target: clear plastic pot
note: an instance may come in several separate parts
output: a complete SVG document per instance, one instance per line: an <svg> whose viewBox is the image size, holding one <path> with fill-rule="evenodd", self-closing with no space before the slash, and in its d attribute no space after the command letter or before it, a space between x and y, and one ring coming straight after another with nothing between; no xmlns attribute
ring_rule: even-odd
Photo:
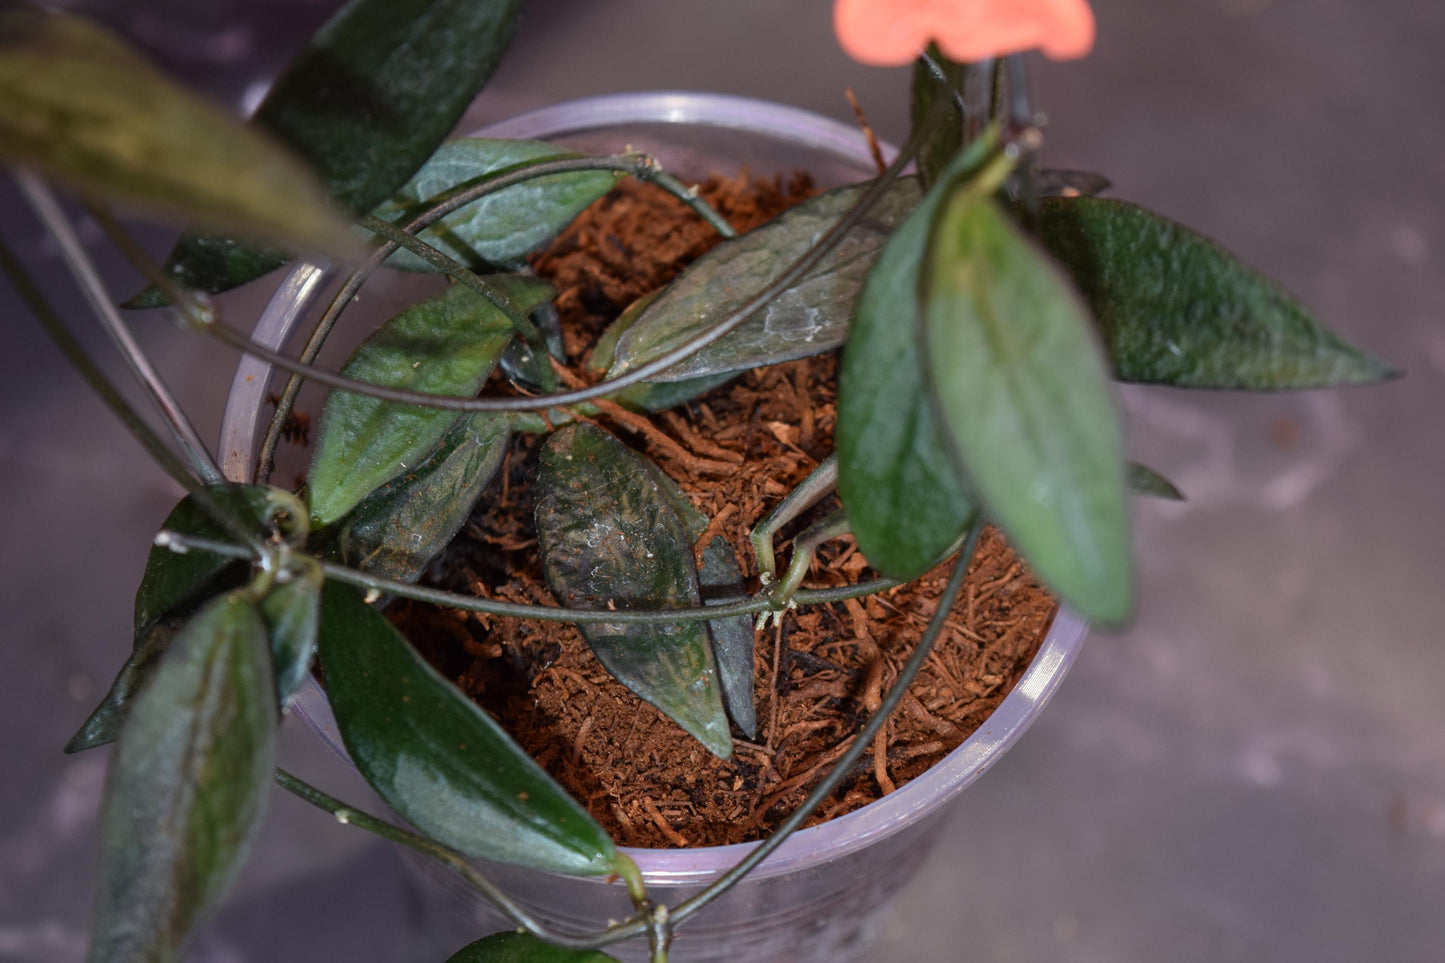
<svg viewBox="0 0 1445 963"><path fill-rule="evenodd" d="M845 816L795 834L738 886L703 910L678 931L671 958L676 961L834 961L848 959L862 948L879 911L916 871L952 799L993 764L1033 721L1072 663L1086 633L1085 621L1067 609L1056 617L1032 665L994 713L965 743L926 773L881 800ZM609 153L632 147L648 152L685 179L749 169L758 174L807 170L824 187L862 180L875 173L865 143L856 128L805 111L738 97L690 93L643 93L588 98L528 113L484 128L478 135L551 140L588 153ZM622 886L485 862L484 869L536 915L567 931L593 931L630 913ZM673 905L702 888L744 856L753 844L679 850L630 849L655 900ZM224 416L221 449L228 478L249 480L264 422L264 401L272 373L269 366L247 358L240 364ZM333 279L316 266L300 265L289 272L259 321L253 337L270 346L284 345L302 319L316 316ZM417 858L422 876L469 921L471 937L511 927L509 922L445 870ZM409 296L386 288L417 284L380 271L342 323L359 322L361 330L345 339L353 343ZM334 749L344 755L327 702L313 681L302 694L298 709ZM645 945L625 944L608 950L623 959L646 959Z"/></svg>

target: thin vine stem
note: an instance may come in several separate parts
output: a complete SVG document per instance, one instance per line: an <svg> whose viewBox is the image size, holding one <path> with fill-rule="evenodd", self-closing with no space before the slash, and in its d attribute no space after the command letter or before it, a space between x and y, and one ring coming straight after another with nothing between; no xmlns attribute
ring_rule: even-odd
<svg viewBox="0 0 1445 963"><path fill-rule="evenodd" d="M337 388L388 402L469 413L537 411L568 406L608 396L663 372L727 335L789 288L822 260L846 235L864 217L911 160L920 140L916 130L889 168L871 182L867 190L813 246L757 292L707 328L674 349L618 377L587 387L559 393L526 397L510 396L473 397L435 394L382 387L300 363L255 342L218 320L207 326L230 345L285 370Z"/></svg>
<svg viewBox="0 0 1445 963"><path fill-rule="evenodd" d="M196 475L206 484L217 484L226 480L182 409L121 317L93 264L54 195L39 177L23 169L14 173L18 187L35 214L57 241L62 257L104 330L110 337L166 424Z"/></svg>
<svg viewBox="0 0 1445 963"><path fill-rule="evenodd" d="M335 563L317 559L323 571L329 578L381 594L407 598L449 608L537 621L621 624L657 624L704 621L738 615L754 614L778 608L771 595L753 596L747 599L707 606L671 609L603 611L507 602L454 593L372 575ZM255 560L256 552L230 542L166 529L156 535L155 544L178 552L201 551L241 560ZM799 589L789 601L788 606L808 607L836 603L882 592L902 583L888 579L876 579L847 586L818 589Z"/></svg>
<svg viewBox="0 0 1445 963"><path fill-rule="evenodd" d="M983 520L976 520L970 532L949 580L936 605L928 627L877 710L856 736L849 748L801 804L778 828L772 835L707 888L675 907L670 914L673 925L680 925L705 905L728 891L780 846L836 788L861 757L901 701L946 623L946 619L957 600L983 528Z"/></svg>
<svg viewBox="0 0 1445 963"><path fill-rule="evenodd" d="M0 266L33 315L67 360L166 474L187 490L194 489L198 484L186 466L164 443L128 402L86 351L79 340L69 329L35 283L26 268L0 238Z"/></svg>
<svg viewBox="0 0 1445 963"><path fill-rule="evenodd" d="M400 228L404 233L415 234L458 209L492 194L534 179L554 174L584 171L616 171L652 183L681 200L725 238L736 237L736 232L721 215L694 192L664 170L655 159L639 152L601 157L581 157L527 162L500 171L443 197ZM315 360L341 314L369 277L396 249L394 242L382 241L363 265L350 275L335 295L310 335L298 359L305 365ZM255 478L262 480L269 476L284 426L299 393L303 376L293 371L282 392L258 454Z"/></svg>
<svg viewBox="0 0 1445 963"><path fill-rule="evenodd" d="M456 873L519 926L538 938L565 949L588 951L626 939L648 934L653 926L650 916L640 916L591 935L575 936L556 932L534 918L487 877L475 869L464 855L426 837L403 829L348 805L316 788L283 769L277 767L274 778L280 787L315 807L331 814L342 824L352 825L393 842L404 845L445 865Z"/></svg>

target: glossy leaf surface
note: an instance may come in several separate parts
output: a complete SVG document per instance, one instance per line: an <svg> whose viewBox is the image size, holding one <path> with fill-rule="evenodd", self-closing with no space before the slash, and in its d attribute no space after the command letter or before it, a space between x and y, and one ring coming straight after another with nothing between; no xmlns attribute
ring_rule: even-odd
<svg viewBox="0 0 1445 963"><path fill-rule="evenodd" d="M612 189L621 175L608 171L579 171L530 180L469 204L420 233L421 238L463 264L479 270L487 265L512 265L560 231L592 202ZM541 141L462 138L444 143L400 190L374 210L375 216L401 225L442 198L504 170L533 161L580 156ZM415 271L435 271L431 265L407 251L399 250L387 261L390 266Z"/></svg>
<svg viewBox="0 0 1445 963"><path fill-rule="evenodd" d="M89 194L135 206L163 217L345 256L359 249L344 220L333 210L313 172L277 142L173 82L118 37L85 19L14 5L0 12L0 161L27 166Z"/></svg>
<svg viewBox="0 0 1445 963"><path fill-rule="evenodd" d="M134 695L152 672L178 631L199 608L216 595L241 586L250 577L248 564L201 550L180 553L155 545L148 556L144 577L135 597L133 649L102 701L64 748L70 754L113 742ZM269 530L268 518L277 505L272 499L279 493L262 485L224 485L207 487L206 492L260 534ZM163 528L201 537L228 539L227 531L203 509L196 495L184 498L164 521Z"/></svg>
<svg viewBox="0 0 1445 963"><path fill-rule="evenodd" d="M348 752L369 783L393 809L428 836L464 854L566 873L594 875L613 872L616 852L605 832L483 711L431 668L381 614L365 603L355 588L328 581L324 587L319 651L327 693Z"/></svg>
<svg viewBox="0 0 1445 963"><path fill-rule="evenodd" d="M479 497L504 462L511 435L507 415L479 413L462 418L448 433L435 453L420 465L389 482L363 500L339 525L338 547L345 563L372 574L403 581L415 581L462 527Z"/></svg>
<svg viewBox="0 0 1445 963"><path fill-rule="evenodd" d="M925 573L970 526L976 507L959 470L954 464L923 385L923 364L917 344L920 274L931 225L952 174L933 189L894 234L869 275L855 310L840 366L837 411L838 492L860 550L874 568L890 578L911 579ZM981 161L985 147L979 146L953 172L958 175Z"/></svg>
<svg viewBox="0 0 1445 963"><path fill-rule="evenodd" d="M497 67L514 31L522 0L353 0L332 17L275 83L255 113L254 125L278 137L318 171L326 191L344 209L359 214L369 211L403 185L442 142ZM187 237L172 251L166 269L187 287L216 292L235 287L281 265L285 256L219 238ZM152 291L131 303L139 308L164 303Z"/></svg>
<svg viewBox="0 0 1445 963"><path fill-rule="evenodd" d="M488 937L470 944L449 958L447 963L606 963L615 959L598 951L575 951L556 947L528 933L506 932Z"/></svg>
<svg viewBox="0 0 1445 963"><path fill-rule="evenodd" d="M757 730L754 667L755 632L752 616L741 615L707 621L724 702L729 716L750 740L755 738ZM715 535L704 549L697 570L699 589L704 604L715 605L747 598L746 582L734 548L723 535ZM684 523L696 558L697 541L705 534L710 520L686 495L672 478L653 463L648 464L659 491Z"/></svg>
<svg viewBox="0 0 1445 963"><path fill-rule="evenodd" d="M385 324L359 347L342 369L347 376L378 385L448 395L473 395L482 387L514 332L503 312L469 288L455 283L438 295L414 305ZM381 401L352 392L332 391L325 404L308 479L308 495L313 517L322 525L336 521L377 488L426 459L458 419L458 412ZM553 290L545 281L516 275L500 275L488 279L525 312L551 297Z"/></svg>
<svg viewBox="0 0 1445 963"><path fill-rule="evenodd" d="M1132 559L1119 421L1110 392L1106 367L1084 306L1060 270L1018 230L993 200L962 184L940 207L930 238L922 290L925 371L943 436L984 508L1047 585L1088 618L1117 623L1129 614L1132 597Z"/></svg>
<svg viewBox="0 0 1445 963"><path fill-rule="evenodd" d="M866 275L894 227L900 223L921 197L917 180L910 178L893 183L870 213L818 265L791 288L724 337L654 378L658 381L676 381L712 376L814 355L836 348L846 337L849 317ZM619 338L609 377L615 377L661 356L699 334L765 287L783 267L804 254L852 205L868 187L867 183L837 189L807 200L741 237L720 243L694 262L657 297Z"/></svg>
<svg viewBox="0 0 1445 963"><path fill-rule="evenodd" d="M313 558L299 555L293 558L284 579L279 578L262 599L259 605L270 643L276 683L277 706L285 709L297 689L309 674L315 653L318 631L321 590L324 578L321 568Z"/></svg>
<svg viewBox="0 0 1445 963"><path fill-rule="evenodd" d="M553 434L541 450L536 512L538 539L548 586L565 606L590 610L692 607L702 605L687 527L661 492L649 464L608 433L589 424L573 424ZM580 623L579 629L598 658L613 676L642 698L656 706L722 759L731 755L731 740L705 622L666 624Z"/></svg>
<svg viewBox="0 0 1445 963"><path fill-rule="evenodd" d="M274 765L275 707L265 628L257 609L240 592L215 599L198 613L179 634L127 716L110 770L101 820L102 858L89 960L95 963L174 960L199 917L230 885L241 865L264 810Z"/></svg>
<svg viewBox="0 0 1445 963"><path fill-rule="evenodd" d="M1319 324L1303 306L1276 284L1202 236L1138 206L1112 200L1079 197L1050 199L1039 206L1038 233L1045 246L1068 268L1096 315L1120 380L1203 388L1270 390L1375 382L1398 373L1390 364L1351 346Z"/></svg>

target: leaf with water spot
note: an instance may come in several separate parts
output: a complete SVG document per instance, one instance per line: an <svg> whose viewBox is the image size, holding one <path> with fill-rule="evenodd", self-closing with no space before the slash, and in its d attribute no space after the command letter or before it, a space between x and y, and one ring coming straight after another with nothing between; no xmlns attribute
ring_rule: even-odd
<svg viewBox="0 0 1445 963"><path fill-rule="evenodd" d="M874 207L823 260L782 294L727 335L652 379L670 382L720 375L823 353L839 346L846 336L849 318L865 277L892 231L918 202L921 195L917 179L903 178L888 187ZM781 268L800 257L851 208L870 185L866 183L837 189L800 203L764 225L711 249L674 280L619 338L609 376L614 378L660 357L703 332L770 283Z"/></svg>
<svg viewBox="0 0 1445 963"><path fill-rule="evenodd" d="M659 488L647 462L605 431L588 423L570 425L553 434L542 448L537 486L536 518L539 546L549 587L564 605L585 610L638 609L651 610L702 605L688 530ZM701 621L670 623L579 623L579 629L603 665L628 688L663 711L720 758L731 756L731 742L707 628Z"/></svg>
<svg viewBox="0 0 1445 963"><path fill-rule="evenodd" d="M341 371L349 377L376 385L444 395L473 395L481 389L514 332L509 320L498 308L469 288L456 283L438 295L416 304L384 324L359 347ZM317 444L308 476L308 497L313 517L321 524L332 524L380 486L425 460L460 417L457 411L382 401L353 392L333 390L323 409ZM545 280L518 275L499 275L487 279L523 312L552 297L554 290Z"/></svg>
<svg viewBox="0 0 1445 963"><path fill-rule="evenodd" d="M369 783L395 811L431 838L467 855L570 874L603 875L616 871L619 858L611 840L582 807L562 790L506 733L496 721L426 663L388 621L349 586L327 580L323 592L319 652L327 693L348 753Z"/></svg>
<svg viewBox="0 0 1445 963"><path fill-rule="evenodd" d="M490 265L513 265L564 228L591 203L612 189L621 175L611 171L576 171L533 179L489 195L450 214L420 233L419 237L461 263L478 270ZM539 141L462 138L443 143L412 178L373 212L378 218L401 224L458 191L529 162L577 157L582 155ZM387 260L390 266L413 271L436 271L432 265L409 252L400 249Z"/></svg>
<svg viewBox="0 0 1445 963"><path fill-rule="evenodd" d="M1069 271L1095 313L1118 378L1125 381L1203 388L1275 390L1377 382L1399 374L1394 366L1352 346L1319 324L1300 303L1276 284L1202 236L1138 206L1114 200L1081 197L1048 199L1039 205L1037 229L1041 241Z"/></svg>

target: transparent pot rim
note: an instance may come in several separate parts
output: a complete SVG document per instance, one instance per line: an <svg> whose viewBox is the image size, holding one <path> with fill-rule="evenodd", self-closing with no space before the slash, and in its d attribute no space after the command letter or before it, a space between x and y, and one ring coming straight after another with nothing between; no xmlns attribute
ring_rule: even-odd
<svg viewBox="0 0 1445 963"><path fill-rule="evenodd" d="M751 874L762 879L815 867L881 840L941 807L990 768L1033 722L1072 664L1087 632L1087 621L1069 609L1059 610L1033 662L1010 693L979 728L939 763L887 796L853 812L794 834ZM870 170L873 163L866 144L855 127L802 109L744 97L705 93L667 91L608 95L579 99L535 110L480 128L473 136L544 139L629 124L679 124L748 131L827 153ZM223 418L221 448L226 477L240 481L252 478L255 438L271 366L247 356L239 363ZM672 850L621 848L636 860L649 883L703 883L730 867L759 843ZM303 262L289 270L258 321L253 338L270 347L279 348L313 296L326 287L327 273L322 266ZM336 751L345 756L328 703L314 681L309 679L297 703L298 711ZM885 157L894 154L885 144Z"/></svg>

